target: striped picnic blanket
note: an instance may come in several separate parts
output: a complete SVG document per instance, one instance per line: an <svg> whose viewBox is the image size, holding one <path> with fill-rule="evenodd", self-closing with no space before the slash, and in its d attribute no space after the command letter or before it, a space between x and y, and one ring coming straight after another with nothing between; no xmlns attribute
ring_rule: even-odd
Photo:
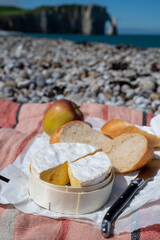
<svg viewBox="0 0 160 240"><path fill-rule="evenodd" d="M37 239L54 240L100 240L104 239L101 234L100 230L90 225L85 223L62 219L58 220L52 218L41 216L26 214L16 209L10 204L6 205L0 204L0 240L20 239L27 240ZM0 171L8 165L8 164L13 163L16 158L21 152L29 141L38 133L42 132L41 122L45 111L51 103L45 104L21 104L0 99ZM85 119L91 117L95 117L107 120L114 118L123 119L133 124L144 125L149 125L151 119L154 115L123 107L114 106L91 103L82 103L81 109L84 114ZM160 225L158 224L139 229L131 233L125 233L113 236L109 239L115 239L119 240L124 239L147 240L156 239L160 239Z"/></svg>

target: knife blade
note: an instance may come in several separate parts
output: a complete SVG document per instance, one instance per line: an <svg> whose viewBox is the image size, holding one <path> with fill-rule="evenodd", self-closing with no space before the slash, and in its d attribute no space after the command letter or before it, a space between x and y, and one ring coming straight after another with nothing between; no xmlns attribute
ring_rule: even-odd
<svg viewBox="0 0 160 240"><path fill-rule="evenodd" d="M130 183L126 189L119 197L116 201L109 209L105 215L102 222L101 229L102 234L104 238L109 238L112 225L112 224L118 217L123 211L127 206L134 196L138 191L139 190L147 184L147 182L153 179L157 172L160 168L160 159L153 159L144 167L141 170L137 177L133 180Z"/></svg>

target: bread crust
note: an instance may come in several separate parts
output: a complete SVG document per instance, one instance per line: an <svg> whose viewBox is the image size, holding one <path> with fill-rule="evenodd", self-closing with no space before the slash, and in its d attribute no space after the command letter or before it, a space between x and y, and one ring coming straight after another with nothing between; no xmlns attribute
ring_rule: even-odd
<svg viewBox="0 0 160 240"><path fill-rule="evenodd" d="M106 140L104 140L104 142L106 141L106 146L103 145L102 150L107 153L107 154L111 160L114 168L117 173L125 173L137 170L141 168L147 164L153 157L154 153L154 148L152 142L147 138L141 134L139 133L122 133L118 135L120 136L115 136L113 140L110 140L106 135ZM136 159L135 161L136 162L129 166L129 162L132 158L132 154L130 159L123 159L126 161L125 168L122 169L121 160L118 162L117 160L113 159L115 149L117 151L119 150L116 148L120 148L120 145L123 141L125 137L131 138L136 136L140 136L143 140L145 143L145 149L144 153L140 156L140 159ZM93 131L93 132L97 130L92 130L90 126L88 124L81 121L73 121L68 123L67 123L62 126L53 133L50 138L50 142L48 143L52 144L64 141L60 138L62 138L63 134L65 134L65 129L66 129L76 125L74 124L77 123L77 133L80 126L84 125L86 129L86 134L90 134L90 130ZM99 136L99 134L102 134L102 138L104 138L104 137L103 133L98 132L98 135L95 134L94 137ZM122 123L124 127L125 126L125 122L123 121ZM137 146L137 142L135 145L135 150ZM90 142L86 142L89 144L90 144ZM89 130L87 133L87 129ZM115 120L114 123L116 124ZM83 137L82 140L84 140ZM85 141L83 142L86 143ZM125 152L124 155L125 157Z"/></svg>
<svg viewBox="0 0 160 240"><path fill-rule="evenodd" d="M78 121L72 121L65 124L55 131L50 137L49 143L52 144L65 141L63 138L64 135L65 137L65 133L68 132L73 138L72 140L68 140L67 138L67 141L75 142L75 141L87 144L93 145L99 148L102 148L105 153L106 153L110 150L112 146L111 141L112 143L112 139L109 137L108 137L101 132L91 128L91 126L87 123L80 121L76 120ZM72 129L72 126L75 131L75 136L77 133L78 138L74 138L74 133L72 136L70 129ZM81 135L82 133L82 137Z"/></svg>
<svg viewBox="0 0 160 240"><path fill-rule="evenodd" d="M58 134L60 130L60 128L56 130L55 130L50 137L49 144L53 144L61 141L60 140L60 139Z"/></svg>
<svg viewBox="0 0 160 240"><path fill-rule="evenodd" d="M139 169L143 167L149 162L153 159L154 153L154 149L153 145L150 140L146 138L147 143L146 150L146 151L139 161L136 163L131 171L133 171Z"/></svg>
<svg viewBox="0 0 160 240"><path fill-rule="evenodd" d="M112 162L115 172L120 173L125 173L137 170L141 168L146 165L149 161L151 161L154 155L154 149L153 145L150 140L149 140L144 136L140 134L136 133L124 133L119 136L115 137L112 143L112 148L108 155L110 158ZM119 162L115 161L118 160L114 158L114 152L117 151L121 143L124 139L128 137L129 138L138 136L139 134L144 141L145 139L146 148L143 154L140 158L141 159L136 159L135 163L129 165L130 163L130 158L132 159L132 155L131 157L127 159L119 159ZM124 168L122 168L121 163L121 161L125 161L126 163L125 162L126 167ZM125 150L128 151L128 149ZM136 145L135 148L137 147Z"/></svg>
<svg viewBox="0 0 160 240"><path fill-rule="evenodd" d="M137 133L141 134L151 141L155 149L156 148L160 148L160 138L152 134L147 133L147 132L140 129L139 128L124 121L119 119L113 119L104 124L105 125L101 128L101 132L104 134L113 138L120 135L124 133Z"/></svg>
<svg viewBox="0 0 160 240"><path fill-rule="evenodd" d="M65 127L70 126L74 123L74 124L76 123L85 125L86 128L87 126L90 130L90 126L86 123L78 120L74 120L76 121L71 121L61 126L61 127L54 131L50 137L49 144L52 144L56 143L61 142L61 140L60 135L62 131Z"/></svg>

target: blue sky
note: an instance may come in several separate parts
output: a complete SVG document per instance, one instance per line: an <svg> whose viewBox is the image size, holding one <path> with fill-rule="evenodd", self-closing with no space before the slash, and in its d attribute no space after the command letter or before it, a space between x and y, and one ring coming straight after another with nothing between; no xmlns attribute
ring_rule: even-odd
<svg viewBox="0 0 160 240"><path fill-rule="evenodd" d="M34 8L43 5L53 5L72 4L74 3L79 4L83 4L87 5L92 3L106 7L109 13L117 18L119 33L134 34L160 34L160 0L0 0L0 5L11 5L18 6L24 8Z"/></svg>

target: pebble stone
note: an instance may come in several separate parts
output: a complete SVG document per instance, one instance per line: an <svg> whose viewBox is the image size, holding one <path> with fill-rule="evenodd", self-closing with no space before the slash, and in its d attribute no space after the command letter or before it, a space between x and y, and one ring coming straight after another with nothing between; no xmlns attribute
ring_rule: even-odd
<svg viewBox="0 0 160 240"><path fill-rule="evenodd" d="M114 105L137 109L155 114L160 114L160 48L137 48L133 46L127 46L123 45L117 46L99 43L73 43L75 42L59 39L40 39L16 36L12 37L5 36L0 38L0 98L6 99L17 102L26 103L30 102L37 103L46 103L65 98L70 99L79 105L86 102Z"/></svg>

